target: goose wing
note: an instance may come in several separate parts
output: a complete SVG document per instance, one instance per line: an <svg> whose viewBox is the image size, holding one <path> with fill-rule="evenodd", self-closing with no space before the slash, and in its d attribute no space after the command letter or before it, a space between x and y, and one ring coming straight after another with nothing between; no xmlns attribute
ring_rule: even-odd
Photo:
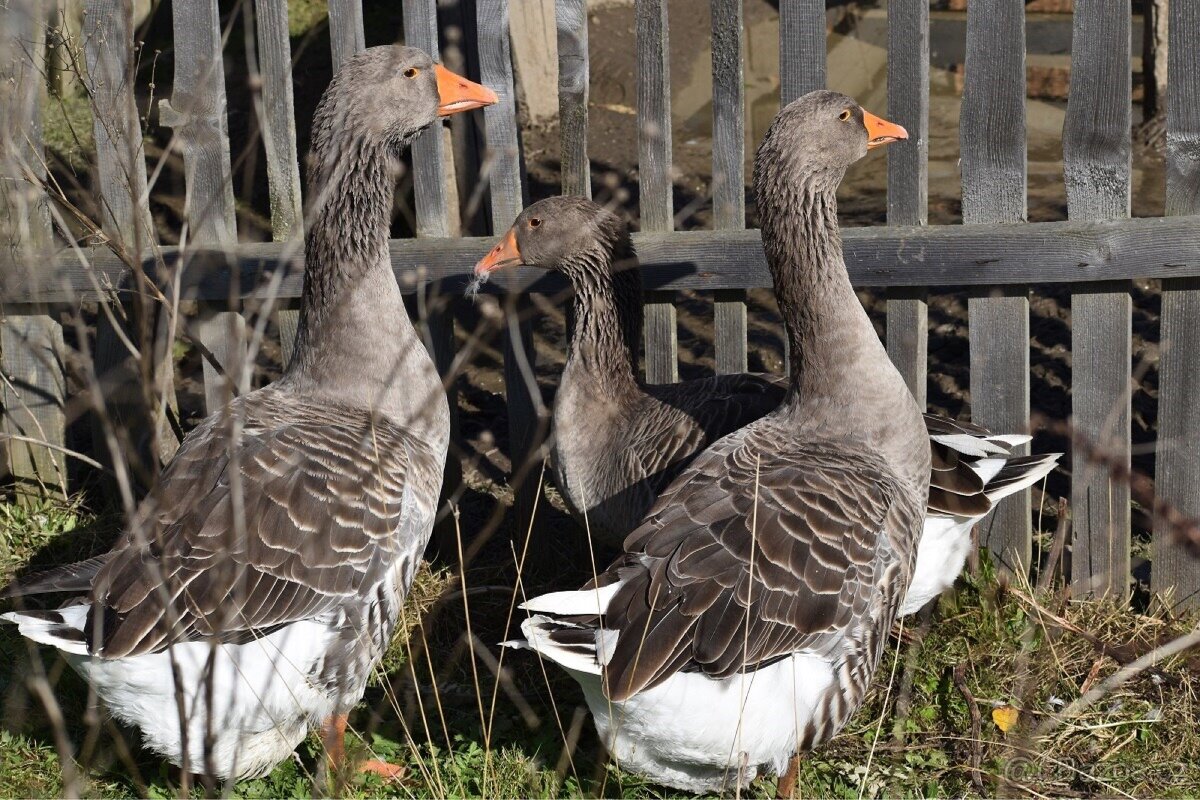
<svg viewBox="0 0 1200 800"><path fill-rule="evenodd" d="M717 440L754 422L777 408L787 389L769 376L753 374L715 376L673 384L645 386L646 393L654 402L638 413L632 423L636 426L630 441L645 443L629 456L637 459L644 476L662 475L673 477L672 467L700 452Z"/></svg>
<svg viewBox="0 0 1200 800"><path fill-rule="evenodd" d="M607 573L606 580L621 583L605 610L603 628L621 632L606 664L607 693L615 702L654 686L679 670L701 671L717 679L765 664L799 650L826 651L836 648L849 630L879 613L878 607L894 607L902 559L907 560L885 533L896 523L898 484L881 460L813 441L780 446L778 438L758 427L725 438L693 463L660 498L642 525L625 540L626 554ZM920 509L911 509L912 529L918 530Z"/></svg>
<svg viewBox="0 0 1200 800"><path fill-rule="evenodd" d="M403 548L421 547L421 520L432 520L436 498L418 498L408 485L416 460L429 457L424 446L400 428L362 413L313 405L296 406L294 399L286 410L243 404L244 421L236 449L229 420L218 414L191 434L163 475L150 517L159 520L144 536L132 536L101 568L93 581L88 629L90 651L113 658L161 650L171 642L206 637L235 639L330 611L381 582Z"/></svg>

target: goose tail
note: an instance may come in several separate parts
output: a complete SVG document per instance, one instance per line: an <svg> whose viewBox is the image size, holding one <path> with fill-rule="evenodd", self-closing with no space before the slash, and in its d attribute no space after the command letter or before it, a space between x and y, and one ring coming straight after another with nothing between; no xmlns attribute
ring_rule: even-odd
<svg viewBox="0 0 1200 800"><path fill-rule="evenodd" d="M37 643L53 646L66 653L83 656L89 655L84 629L87 619L88 605L77 605L54 610L35 610L5 613L0 615L0 619L16 624L21 635Z"/></svg>

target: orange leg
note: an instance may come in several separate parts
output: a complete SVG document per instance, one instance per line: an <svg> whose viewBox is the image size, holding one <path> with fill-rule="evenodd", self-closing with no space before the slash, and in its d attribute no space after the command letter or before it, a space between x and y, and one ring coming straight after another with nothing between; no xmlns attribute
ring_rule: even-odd
<svg viewBox="0 0 1200 800"><path fill-rule="evenodd" d="M777 800L794 798L798 775L800 754L796 753L789 759L787 771L781 776L777 785L776 796Z"/></svg>
<svg viewBox="0 0 1200 800"><path fill-rule="evenodd" d="M345 735L348 717L344 714L334 716L326 720L322 727L322 735L331 770L340 771L346 762L345 743ZM390 764L383 761L371 759L362 762L357 766L358 771L377 775L386 780L395 780L401 778L405 772L404 766Z"/></svg>

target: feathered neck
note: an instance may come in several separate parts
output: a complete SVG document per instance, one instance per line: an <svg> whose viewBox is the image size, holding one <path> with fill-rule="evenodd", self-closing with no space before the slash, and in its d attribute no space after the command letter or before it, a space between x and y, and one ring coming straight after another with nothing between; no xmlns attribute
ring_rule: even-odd
<svg viewBox="0 0 1200 800"><path fill-rule="evenodd" d="M567 276L575 292L573 332L563 379L568 379L575 373L588 375L592 386L605 393L617 393L637 387L637 352L642 323L642 283L635 255L627 238L611 249L600 244L561 263L558 268Z"/></svg>

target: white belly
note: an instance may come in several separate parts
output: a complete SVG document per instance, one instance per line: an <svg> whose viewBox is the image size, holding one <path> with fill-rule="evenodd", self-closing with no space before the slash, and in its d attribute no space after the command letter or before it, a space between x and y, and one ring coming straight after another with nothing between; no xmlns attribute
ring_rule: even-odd
<svg viewBox="0 0 1200 800"><path fill-rule="evenodd" d="M319 622L305 621L287 626L259 640L239 645L182 644L161 653L109 660L64 653L69 662L92 685L115 717L140 729L146 745L178 766L182 764L185 745L181 731L186 729L186 750L191 772L207 772L205 738L213 736L210 753L213 771L220 778L262 776L290 754L306 735L310 725L331 714L347 698L336 698L312 684L310 676L324 657L333 635L329 627ZM175 679L172 675L172 657L178 668L187 726L181 726ZM211 690L206 676L209 659L213 659Z"/></svg>
<svg viewBox="0 0 1200 800"><path fill-rule="evenodd" d="M677 673L662 684L618 704L610 703L602 693L599 676L571 671L582 686L602 740L622 769L644 773L663 783L693 792L731 791L737 786L739 772L743 786L755 777L760 766L781 772L797 748L798 734L822 709L821 698L834 683L834 671L827 660L811 655L795 655L757 671L716 681L699 673Z"/></svg>
<svg viewBox="0 0 1200 800"><path fill-rule="evenodd" d="M925 520L912 580L900 608L900 616L914 613L951 586L961 572L971 548L970 530L976 520L972 518L955 518L938 515L927 515Z"/></svg>

